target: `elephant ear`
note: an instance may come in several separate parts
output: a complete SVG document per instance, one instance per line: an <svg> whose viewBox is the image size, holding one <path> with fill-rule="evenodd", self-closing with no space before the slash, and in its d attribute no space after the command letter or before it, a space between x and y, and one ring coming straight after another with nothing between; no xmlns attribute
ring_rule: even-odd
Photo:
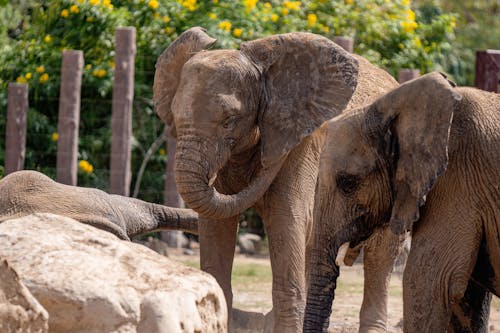
<svg viewBox="0 0 500 333"><path fill-rule="evenodd" d="M389 133L396 142L397 151L395 155L397 159L393 179L393 185L395 196L391 215L390 224L392 231L397 234L411 230L413 222L419 220L419 207L425 203L425 197L432 188L439 176L445 171L448 160L448 148L449 134L454 111L461 97L456 91L453 86L442 74L435 72L423 76L402 85L376 101L369 110L369 119L381 119L382 133Z"/></svg>
<svg viewBox="0 0 500 333"><path fill-rule="evenodd" d="M198 27L193 27L184 32L160 55L157 61L154 79L153 95L155 110L158 115L166 124L170 129L171 134L175 137L175 128L171 108L171 104L180 81L183 66L194 54L203 50L209 47L215 43L216 39L212 38L205 33L205 29Z"/></svg>
<svg viewBox="0 0 500 333"><path fill-rule="evenodd" d="M340 113L347 105L357 86L358 68L357 60L335 43L324 37L309 33L287 33L289 34L276 35L241 44L241 52L250 59L261 72L264 82L264 100L259 118L259 126L261 134L262 150L262 164L266 166L278 160L300 143L302 139L309 135L325 121Z"/></svg>

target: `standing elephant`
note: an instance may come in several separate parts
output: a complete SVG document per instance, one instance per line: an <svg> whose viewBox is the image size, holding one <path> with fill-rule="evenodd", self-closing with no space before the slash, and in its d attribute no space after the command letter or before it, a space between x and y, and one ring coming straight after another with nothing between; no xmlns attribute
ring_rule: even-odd
<svg viewBox="0 0 500 333"><path fill-rule="evenodd" d="M500 95L469 88L456 88L439 73L431 73L401 86L366 107L344 113L326 123L327 137L320 164L314 216L315 220L314 242L304 327L304 332L326 332L337 278L340 271L334 261L342 244L353 246L370 235L376 227L381 227L387 220L395 235L412 230L412 244L403 279L404 317L404 332L443 332L447 331L474 332L486 331L491 294L500 294Z"/></svg>
<svg viewBox="0 0 500 333"><path fill-rule="evenodd" d="M190 209L173 208L117 195L111 195L97 189L70 186L58 183L41 173L34 171L20 171L8 175L0 180L0 223L6 220L13 219L35 213L50 213L72 218L78 221L115 234L119 238L129 240L129 237L158 230L182 230L193 233L197 233L198 223L198 214Z"/></svg>
<svg viewBox="0 0 500 333"><path fill-rule="evenodd" d="M232 305L231 274L239 216L247 208L254 207L263 220L269 240L270 256L273 275L273 307L271 320L265 324L276 332L299 332L302 328L306 296L306 245L312 230L312 213L320 154L326 131L316 131L322 123L346 109L368 103L397 85L392 77L360 57L353 56L326 38L308 33L294 33L278 35L243 43L240 50L204 50L216 42L200 28L191 28L185 32L166 49L157 62L154 85L155 110L177 138L177 151L175 159L175 174L178 190L187 204L200 214L199 234L201 251L201 268L215 276L224 291L229 309ZM376 302L384 307L386 285L366 299L367 303ZM385 323L385 318L373 318L376 323Z"/></svg>

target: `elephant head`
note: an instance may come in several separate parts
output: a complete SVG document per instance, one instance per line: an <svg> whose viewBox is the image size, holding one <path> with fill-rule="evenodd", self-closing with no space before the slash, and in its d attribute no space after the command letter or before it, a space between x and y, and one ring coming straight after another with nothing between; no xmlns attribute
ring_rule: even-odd
<svg viewBox="0 0 500 333"><path fill-rule="evenodd" d="M358 61L327 38L308 33L293 33L273 36L243 43L239 50L202 50L215 42L200 28L192 28L185 32L165 50L158 60L154 85L154 96L157 113L174 131L177 136L177 150L175 167L176 181L180 194L189 206L203 215L214 218L223 218L237 215L255 203L265 192L272 182L289 152L324 122L343 110L348 103L357 85ZM258 146L256 155L260 160L260 169L245 188L236 194L229 195L220 193L212 187L217 174L233 155L247 151Z"/></svg>
<svg viewBox="0 0 500 333"><path fill-rule="evenodd" d="M412 229L412 224L419 219L419 209L425 202L426 194L430 191L440 174L446 169L448 158L448 140L453 114L460 96L440 73L431 73L402 85L383 96L370 105L363 108L347 111L324 124L327 129L327 138L321 158L314 212L314 236L304 328L304 332L326 332L339 270L338 264L342 263L345 246L354 246L371 235L375 228L386 225L388 220L393 233L401 234Z"/></svg>

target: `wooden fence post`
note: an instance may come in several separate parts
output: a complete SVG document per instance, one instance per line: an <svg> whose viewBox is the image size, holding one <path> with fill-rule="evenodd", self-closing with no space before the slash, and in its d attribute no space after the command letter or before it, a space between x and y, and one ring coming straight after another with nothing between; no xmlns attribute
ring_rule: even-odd
<svg viewBox="0 0 500 333"><path fill-rule="evenodd" d="M480 89L493 92L500 92L500 50L489 50L485 51L476 51L475 78L475 86Z"/></svg>
<svg viewBox="0 0 500 333"><path fill-rule="evenodd" d="M398 81L400 84L405 82L419 77L420 75L420 71L417 69L411 69L403 68L405 69L400 69L398 72Z"/></svg>
<svg viewBox="0 0 500 333"><path fill-rule="evenodd" d="M80 116L81 89L82 75L84 61L83 52L78 50L64 50L62 57L62 62L59 103L58 126L57 157L57 181L64 184L76 186L77 182L78 137Z"/></svg>
<svg viewBox="0 0 500 333"><path fill-rule="evenodd" d="M353 38L349 37L341 36L336 36L335 38L334 36L333 42L334 42L350 53L353 53L354 46L354 42Z"/></svg>
<svg viewBox="0 0 500 333"><path fill-rule="evenodd" d="M136 50L135 40L136 40L135 28L132 27L116 28L115 38L116 42L115 51L115 71L113 91L112 112L112 118L111 122L112 130L110 164L110 193L128 196L130 191L131 173L131 147L132 125L132 110L134 95L134 62Z"/></svg>
<svg viewBox="0 0 500 333"><path fill-rule="evenodd" d="M26 123L28 107L28 84L9 83L8 88L8 105L6 127L5 167L4 172L5 175L20 170L24 169L26 138Z"/></svg>
<svg viewBox="0 0 500 333"><path fill-rule="evenodd" d="M177 207L184 208L184 203L177 189L174 174L174 166L176 147L176 139L166 133L167 158L166 173L164 196L164 204L171 207ZM167 242L168 246L178 248L182 247L181 239L182 239L182 231L165 231L161 233L161 239Z"/></svg>

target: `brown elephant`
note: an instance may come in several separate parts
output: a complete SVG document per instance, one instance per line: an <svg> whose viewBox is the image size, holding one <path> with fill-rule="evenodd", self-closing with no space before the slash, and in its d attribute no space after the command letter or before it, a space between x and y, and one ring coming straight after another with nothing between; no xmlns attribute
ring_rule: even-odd
<svg viewBox="0 0 500 333"><path fill-rule="evenodd" d="M129 237L158 230L182 230L196 234L198 226L198 214L190 209L174 208L146 202L137 199L108 194L98 189L70 186L58 183L41 173L34 171L19 171L8 175L0 180L0 223L6 220L13 219L35 213L50 213L72 218L78 221L112 233L122 239L129 240Z"/></svg>
<svg viewBox="0 0 500 333"><path fill-rule="evenodd" d="M304 326L304 332L326 332L336 282L339 272L334 261L342 244L348 243L352 247L388 221L391 229L396 235L412 230L412 243L403 278L404 318L404 332L443 332L447 331L474 332L487 331L488 314L491 293L500 296L500 95L471 88L456 88L439 73L432 73L400 86L368 106L346 112L326 123L327 138L321 158L314 216L315 220L314 241Z"/></svg>
<svg viewBox="0 0 500 333"><path fill-rule="evenodd" d="M175 163L175 176L178 189L186 203L200 214L199 234L201 251L201 268L215 276L224 291L229 309L232 305L231 274L239 216L247 208L254 207L263 220L268 237L273 275L273 309L266 326L277 332L296 332L301 330L306 298L306 245L312 231L312 213L320 153L324 140L325 131L316 131L322 123L350 107L363 105L398 85L390 75L361 58L350 54L326 38L308 33L292 33L268 37L241 44L241 50L204 50L216 42L200 28L193 28L186 31L166 49L157 62L154 85L155 108L160 118L168 124L177 139ZM365 298L366 303L385 308L386 285L377 286L374 293ZM385 318L369 318L376 325L385 325ZM375 277L381 274L377 271L368 276Z"/></svg>

